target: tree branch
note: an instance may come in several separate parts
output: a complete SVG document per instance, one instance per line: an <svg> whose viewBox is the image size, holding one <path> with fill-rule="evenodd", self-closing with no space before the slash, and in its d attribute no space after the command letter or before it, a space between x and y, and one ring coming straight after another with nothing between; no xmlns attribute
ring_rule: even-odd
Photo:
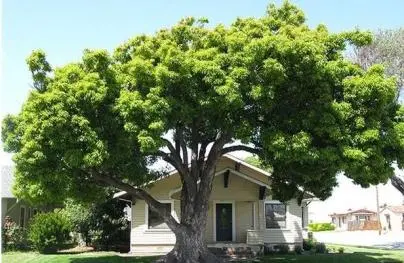
<svg viewBox="0 0 404 263"><path fill-rule="evenodd" d="M202 173L204 168L204 163L206 151L208 144L209 146L209 141L203 141L201 144L199 151L198 158L198 164L200 171L200 173Z"/></svg>
<svg viewBox="0 0 404 263"><path fill-rule="evenodd" d="M171 154L173 155L177 155L177 152L174 146L173 145L168 139L161 137L161 138L165 143L167 147L168 147ZM178 156L179 158L181 157L179 156Z"/></svg>
<svg viewBox="0 0 404 263"><path fill-rule="evenodd" d="M167 209L163 204L159 202L155 199L148 193L144 189L136 188L128 184L118 180L110 176L103 175L97 172L92 174L93 178L98 181L105 183L123 191L125 191L130 194L136 197L145 201L150 207L153 211L159 214L173 231L179 227L179 224L176 220L171 214L171 210Z"/></svg>
<svg viewBox="0 0 404 263"><path fill-rule="evenodd" d="M399 191L404 195L404 181L399 177L395 175L394 174L391 178L392 185Z"/></svg>
<svg viewBox="0 0 404 263"><path fill-rule="evenodd" d="M262 151L259 149L255 148L244 145L236 145L234 146L229 146L225 148L222 149L221 154L222 155L223 155L230 152L239 151L243 150L244 151L254 154L258 154Z"/></svg>
<svg viewBox="0 0 404 263"><path fill-rule="evenodd" d="M166 153L162 151L158 151L157 155L163 157L163 161L164 160L168 162L175 167L175 169L179 172L181 176L186 176L188 167L183 162L179 153L170 141L164 138L161 138L166 144L170 151L170 153Z"/></svg>
<svg viewBox="0 0 404 263"><path fill-rule="evenodd" d="M182 127L178 124L176 129L175 140L176 144L176 148L178 155L180 155L180 151L182 151L182 157L183 165L188 168L188 161L189 163L188 156L188 150L186 144L184 140L184 132L183 127Z"/></svg>

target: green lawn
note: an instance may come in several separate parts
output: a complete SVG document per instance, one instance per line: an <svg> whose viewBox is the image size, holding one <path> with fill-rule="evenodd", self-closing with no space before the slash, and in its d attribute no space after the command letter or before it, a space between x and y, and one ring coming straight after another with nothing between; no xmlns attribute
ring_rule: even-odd
<svg viewBox="0 0 404 263"><path fill-rule="evenodd" d="M335 253L329 254L303 255L289 255L281 256L281 255L265 257L263 262L280 263L337 263L379 263L404 263L404 250L389 250L373 249L363 248L344 246L345 250L343 254L339 254ZM328 248L334 248L338 249L340 246L329 245Z"/></svg>
<svg viewBox="0 0 404 263"><path fill-rule="evenodd" d="M7 252L2 255L2 263L148 263L152 262L154 258L146 257L142 258L130 257L122 257L113 252L89 252L77 254L65 254L43 255L33 252Z"/></svg>
<svg viewBox="0 0 404 263"><path fill-rule="evenodd" d="M359 263L404 263L404 250L388 250L370 249L351 247L345 247L345 254L328 254L306 255L278 255L265 257L262 262L275 263ZM91 252L79 254L42 255L32 252L8 252L2 255L2 262L7 263L89 263L148 263L152 262L153 258L146 258L124 257L119 256L112 252Z"/></svg>

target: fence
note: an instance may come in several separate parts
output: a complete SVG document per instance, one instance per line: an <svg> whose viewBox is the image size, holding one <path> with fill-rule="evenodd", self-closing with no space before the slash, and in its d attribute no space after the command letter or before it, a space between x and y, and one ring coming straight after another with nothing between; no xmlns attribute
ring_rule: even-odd
<svg viewBox="0 0 404 263"><path fill-rule="evenodd" d="M362 221L348 221L348 231L367 230L378 230L379 228L379 226L378 221L374 220L364 220Z"/></svg>

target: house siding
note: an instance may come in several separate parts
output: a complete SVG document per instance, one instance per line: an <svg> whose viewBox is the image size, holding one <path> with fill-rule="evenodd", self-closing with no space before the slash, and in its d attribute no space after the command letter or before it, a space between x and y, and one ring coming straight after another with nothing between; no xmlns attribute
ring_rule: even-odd
<svg viewBox="0 0 404 263"><path fill-rule="evenodd" d="M399 232L404 231L402 228L402 224L403 214L401 213L397 213L393 212L388 209L386 209L381 212L380 219L382 227L382 229L386 231L390 231ZM390 218L391 230L389 230L388 225L388 223L386 219L386 215L390 215Z"/></svg>
<svg viewBox="0 0 404 263"><path fill-rule="evenodd" d="M295 199L290 200L287 204L286 221L286 229L266 229L265 222L264 207L265 201L269 201L272 199L269 197L264 201L258 201L258 211L259 223L258 229L254 230L247 230L247 243L252 244L283 244L287 243L292 244L302 243L303 239L302 235L301 214L302 208L297 203Z"/></svg>
<svg viewBox="0 0 404 263"><path fill-rule="evenodd" d="M238 201L240 202L236 202L236 242L242 243L246 243L247 239L247 230L250 230L254 228L253 217L253 208L254 202L248 201L247 202L243 201Z"/></svg>
<svg viewBox="0 0 404 263"><path fill-rule="evenodd" d="M2 198L2 220L1 224L4 225L5 221L5 217L8 216L12 219L13 222L20 226L20 216L21 210L20 212L21 207L25 207L25 211L24 226L26 227L29 223L30 220L33 216L33 207L31 207L27 202L23 201L19 201L18 203L16 198ZM31 215L28 214L29 209L31 209Z"/></svg>

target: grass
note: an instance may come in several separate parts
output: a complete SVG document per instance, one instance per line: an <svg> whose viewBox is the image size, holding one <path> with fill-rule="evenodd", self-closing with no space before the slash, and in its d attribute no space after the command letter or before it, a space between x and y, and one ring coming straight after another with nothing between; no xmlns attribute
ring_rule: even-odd
<svg viewBox="0 0 404 263"><path fill-rule="evenodd" d="M341 263L404 263L404 250L389 250L366 248L353 247L349 246L344 246L330 245L326 248L333 248L336 252L340 246L344 248L344 253L342 254L337 253L323 254L299 255L280 255L268 256L264 258L262 262L281 263Z"/></svg>
<svg viewBox="0 0 404 263"><path fill-rule="evenodd" d="M279 255L267 256L261 261L265 263L349 263L404 263L404 250L391 250L373 249L353 247L344 246L344 253L340 254L336 253L328 254L298 255ZM5 263L86 263L149 263L153 261L154 257L122 257L113 252L90 252L78 254L65 254L43 255L33 252L7 252L2 255L2 262ZM335 248L336 251L340 246L329 245L328 248Z"/></svg>
<svg viewBox="0 0 404 263"><path fill-rule="evenodd" d="M36 252L7 252L2 255L2 261L0 262L7 263L148 263L152 262L155 257L126 257L117 255L115 252L90 252L75 254L59 254L43 255Z"/></svg>

